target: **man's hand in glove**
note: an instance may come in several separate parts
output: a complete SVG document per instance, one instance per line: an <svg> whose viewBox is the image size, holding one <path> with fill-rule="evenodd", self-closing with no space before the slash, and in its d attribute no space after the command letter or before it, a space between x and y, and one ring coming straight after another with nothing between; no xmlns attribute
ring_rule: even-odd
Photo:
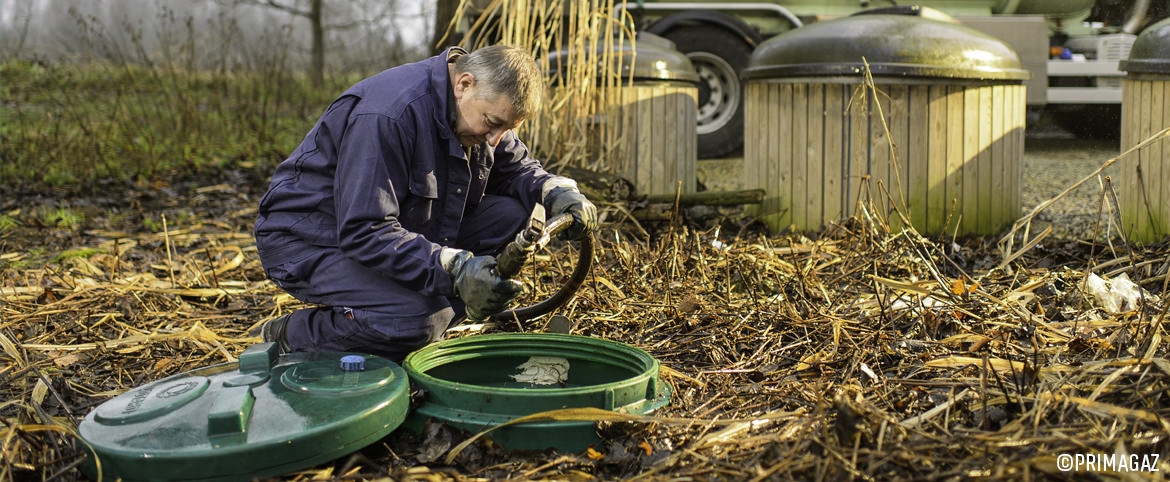
<svg viewBox="0 0 1170 482"><path fill-rule="evenodd" d="M480 322L493 314L503 311L523 290L522 284L514 280L504 279L495 274L493 270L497 263L493 256L474 256L470 251L459 251L450 262L448 270L452 278L455 294L465 302L468 319Z"/></svg>
<svg viewBox="0 0 1170 482"><path fill-rule="evenodd" d="M543 203L552 216L568 213L572 215L574 223L562 232L563 238L575 240L596 229L598 220L597 209L587 198L574 187L559 186L554 188L546 194Z"/></svg>

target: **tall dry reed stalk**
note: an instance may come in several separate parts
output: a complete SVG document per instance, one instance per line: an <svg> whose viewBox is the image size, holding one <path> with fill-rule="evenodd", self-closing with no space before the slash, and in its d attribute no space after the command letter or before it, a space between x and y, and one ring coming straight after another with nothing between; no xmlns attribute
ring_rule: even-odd
<svg viewBox="0 0 1170 482"><path fill-rule="evenodd" d="M543 70L549 73L549 86L540 113L521 127L521 134L535 154L545 160L547 167L556 168L568 166L590 169L599 167L600 149L616 143L622 134L601 121L613 91L632 81L632 77L622 77L623 62L632 63L633 57L624 58L617 51L623 43L633 43L633 33L626 19L614 17L614 0L552 0L533 2L525 0L461 0L455 15L454 25L467 18L473 19L464 37L464 47L475 48L491 43L510 44L531 50ZM549 61L554 54L560 58L559 67Z"/></svg>

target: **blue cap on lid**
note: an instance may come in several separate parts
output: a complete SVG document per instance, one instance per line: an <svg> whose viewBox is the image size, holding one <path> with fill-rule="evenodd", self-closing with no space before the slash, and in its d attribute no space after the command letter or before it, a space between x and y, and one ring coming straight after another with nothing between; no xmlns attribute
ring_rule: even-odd
<svg viewBox="0 0 1170 482"><path fill-rule="evenodd" d="M365 371L365 357L360 355L348 355L340 358L340 367L342 371Z"/></svg>

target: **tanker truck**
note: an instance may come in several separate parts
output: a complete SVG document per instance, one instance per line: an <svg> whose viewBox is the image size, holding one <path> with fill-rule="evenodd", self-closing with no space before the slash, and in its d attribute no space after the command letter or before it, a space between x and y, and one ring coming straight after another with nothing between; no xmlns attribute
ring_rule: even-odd
<svg viewBox="0 0 1170 482"><path fill-rule="evenodd" d="M1170 15L1170 0L923 0L901 3L939 10L968 26L994 36L1014 48L1033 77L1027 82L1029 116L1044 114L1078 136L1116 136L1120 129L1121 80L1124 74L1117 65L1128 56L1130 47L1142 28ZM730 155L741 148L743 141L743 91L739 72L747 66L754 48L771 37L816 22L848 15L867 9L894 6L896 0L770 0L766 1L658 0L616 1L615 13L633 21L636 29L665 37L690 58L700 76L697 124L699 158L715 158Z"/></svg>

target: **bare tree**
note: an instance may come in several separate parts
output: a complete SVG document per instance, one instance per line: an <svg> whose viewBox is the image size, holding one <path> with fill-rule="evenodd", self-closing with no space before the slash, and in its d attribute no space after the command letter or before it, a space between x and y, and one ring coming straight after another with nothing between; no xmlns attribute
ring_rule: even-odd
<svg viewBox="0 0 1170 482"><path fill-rule="evenodd" d="M17 3L16 5L9 5L13 10L12 14L15 22L19 22L19 25L14 25L6 31L7 36L3 46L9 57L13 55L8 52L17 53L22 52L29 33L29 27L33 16L32 11L32 5L28 4ZM14 42L13 36L17 37Z"/></svg>
<svg viewBox="0 0 1170 482"><path fill-rule="evenodd" d="M344 31L364 26L376 26L392 20L396 10L396 2L392 0L384 0L373 2L355 2L348 0L337 0L330 2L323 0L234 0L235 5L251 5L274 9L304 19L309 23L311 36L309 76L314 87L323 85L328 41L330 32Z"/></svg>
<svg viewBox="0 0 1170 482"><path fill-rule="evenodd" d="M309 73L310 80L313 86L322 86L324 82L325 52L325 27L323 18L324 6L324 0L236 0L235 5L246 4L262 6L276 9L307 20L310 24L311 38L311 59Z"/></svg>

